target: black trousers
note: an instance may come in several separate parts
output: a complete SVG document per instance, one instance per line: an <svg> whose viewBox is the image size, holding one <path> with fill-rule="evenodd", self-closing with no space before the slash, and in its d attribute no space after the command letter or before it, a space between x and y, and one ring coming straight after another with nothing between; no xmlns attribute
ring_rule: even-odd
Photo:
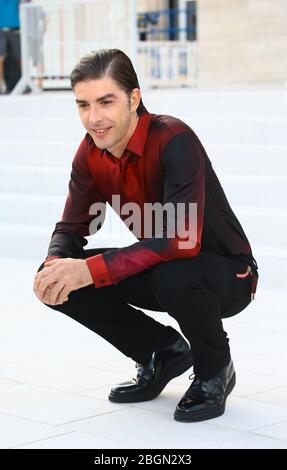
<svg viewBox="0 0 287 470"><path fill-rule="evenodd" d="M153 351L160 350L173 344L178 337L178 332L170 326L165 326L140 310L139 308L166 312L178 322L181 331L191 345L194 357L194 372L204 379L213 378L230 360L229 338L223 328L222 319L235 315L246 308L251 301L251 277L239 278L236 273L245 273L248 266L246 262L232 258L228 258L202 250L196 257L164 262L128 278L115 285L96 288L92 285L73 291L69 295L69 300L60 305L47 306L67 315L96 333L105 339L124 354L139 363L145 363L151 356ZM101 253L110 248L82 250L85 258ZM43 270L43 263L37 271Z"/></svg>

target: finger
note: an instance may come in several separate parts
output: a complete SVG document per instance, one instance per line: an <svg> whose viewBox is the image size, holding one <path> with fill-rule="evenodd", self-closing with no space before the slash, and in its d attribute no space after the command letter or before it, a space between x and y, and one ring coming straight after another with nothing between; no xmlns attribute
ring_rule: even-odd
<svg viewBox="0 0 287 470"><path fill-rule="evenodd" d="M36 282L34 282L33 290L35 294L38 298L38 299L42 301L43 297L43 295L42 297L39 293L38 287L36 286Z"/></svg>
<svg viewBox="0 0 287 470"><path fill-rule="evenodd" d="M59 274L56 272L54 273L52 273L41 280L38 286L38 287L37 291L41 298L42 297L44 296L44 293L47 288L47 287L51 286L57 282L58 282L59 278Z"/></svg>
<svg viewBox="0 0 287 470"><path fill-rule="evenodd" d="M62 304L69 299L66 293L64 293L64 287L61 292L58 295L55 301L52 300L49 293L46 295L45 293L44 303L51 305L58 305Z"/></svg>
<svg viewBox="0 0 287 470"><path fill-rule="evenodd" d="M39 276L37 277L35 277L34 282L33 289L36 295L38 294L39 285L41 281L42 278Z"/></svg>
<svg viewBox="0 0 287 470"><path fill-rule="evenodd" d="M47 261L43 264L46 266L48 266L58 263L60 261L62 261L62 259L52 259L54 260Z"/></svg>
<svg viewBox="0 0 287 470"><path fill-rule="evenodd" d="M65 286L65 285L59 282L57 282L51 287L50 296L50 303L51 305L55 305L58 297L61 291Z"/></svg>
<svg viewBox="0 0 287 470"><path fill-rule="evenodd" d="M57 299L56 300L56 304L61 304L67 301L68 299L69 301L68 296L70 292L68 288L67 290L67 287L64 287L59 294Z"/></svg>
<svg viewBox="0 0 287 470"><path fill-rule="evenodd" d="M50 272L54 271L56 268L56 262L55 264L50 266L44 265L44 268L40 271L36 273L35 278L36 279L41 278L41 277L46 275Z"/></svg>
<svg viewBox="0 0 287 470"><path fill-rule="evenodd" d="M34 287L37 291L39 289L39 285L42 280L53 272L57 269L51 266L52 267L46 267L42 270L36 274L35 278L34 279Z"/></svg>
<svg viewBox="0 0 287 470"><path fill-rule="evenodd" d="M49 304L50 300L50 297L51 287L48 287L45 292L44 296L41 300L43 303L48 304Z"/></svg>
<svg viewBox="0 0 287 470"><path fill-rule="evenodd" d="M46 290L42 299L42 303L43 302L46 304L50 305L54 304L51 299L52 291L52 287L54 286L49 286Z"/></svg>
<svg viewBox="0 0 287 470"><path fill-rule="evenodd" d="M37 295L41 302L49 304L50 302L50 297L52 289L52 286L49 286L45 291L43 295L44 296L39 296L39 294Z"/></svg>

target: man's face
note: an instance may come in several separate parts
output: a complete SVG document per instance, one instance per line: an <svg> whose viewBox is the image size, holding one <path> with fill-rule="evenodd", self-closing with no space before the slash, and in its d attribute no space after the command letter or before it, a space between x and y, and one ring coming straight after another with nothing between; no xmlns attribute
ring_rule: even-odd
<svg viewBox="0 0 287 470"><path fill-rule="evenodd" d="M124 142L134 123L137 118L136 111L140 98L140 93L139 89L134 89L130 97L118 85L112 78L108 77L97 79L93 79L86 81L78 82L75 86L74 91L78 107L81 120L85 128L92 138L96 146L101 149L107 149L113 153L113 149L115 149Z"/></svg>

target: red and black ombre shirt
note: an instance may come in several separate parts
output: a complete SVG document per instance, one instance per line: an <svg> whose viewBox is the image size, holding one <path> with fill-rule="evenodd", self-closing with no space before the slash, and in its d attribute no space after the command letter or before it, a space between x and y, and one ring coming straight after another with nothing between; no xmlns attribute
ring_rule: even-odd
<svg viewBox="0 0 287 470"><path fill-rule="evenodd" d="M137 126L121 158L116 158L107 150L102 150L96 147L90 135L86 134L79 147L73 160L68 194L61 221L57 222L50 243L46 260L52 257L81 257L84 247L88 242L85 237L90 235L90 225L95 216L88 212L94 203L112 203L112 195L118 195L120 200L119 215L123 221L128 217L121 212L122 205L129 202L137 203L141 210L142 217L141 233L136 233L138 241L129 246L108 250L101 254L86 259L96 288L118 283L128 277L166 261L197 256L202 249L228 257L237 257L245 261L251 266L257 268L248 240L228 201L204 148L194 131L185 123L174 117L143 112L140 116ZM147 217L143 207L145 203L173 204L182 203L187 206L191 203L197 203L196 228L197 235L193 246L179 250L179 237L177 229L172 239L167 235L165 222L160 238L153 229L150 237L144 237L144 225ZM187 227L190 222L181 217L182 223ZM190 214L186 208L186 218ZM96 228L101 229L102 223Z"/></svg>

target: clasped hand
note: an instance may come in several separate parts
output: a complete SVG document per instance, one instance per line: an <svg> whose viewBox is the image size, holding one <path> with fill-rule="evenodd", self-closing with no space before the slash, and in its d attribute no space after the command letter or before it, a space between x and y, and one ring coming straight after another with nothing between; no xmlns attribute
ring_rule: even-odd
<svg viewBox="0 0 287 470"><path fill-rule="evenodd" d="M45 267L35 275L33 291L40 301L46 304L53 305L61 304L68 300L68 294L72 291L94 283L88 267L86 261L82 259L66 258L61 258L57 259L54 259L45 263Z"/></svg>

